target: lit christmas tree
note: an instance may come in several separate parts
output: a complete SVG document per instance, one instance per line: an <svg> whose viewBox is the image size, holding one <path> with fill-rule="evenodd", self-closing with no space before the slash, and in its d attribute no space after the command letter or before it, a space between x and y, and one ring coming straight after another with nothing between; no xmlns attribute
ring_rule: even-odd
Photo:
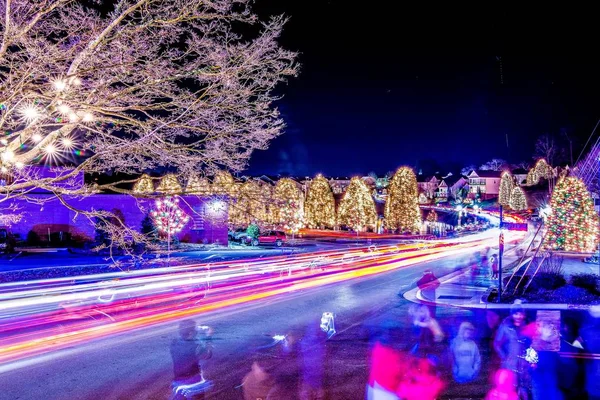
<svg viewBox="0 0 600 400"><path fill-rule="evenodd" d="M310 228L333 228L335 224L335 202L332 191L328 182L322 175L317 175L311 183L309 188L305 205L305 212L307 223Z"/></svg>
<svg viewBox="0 0 600 400"><path fill-rule="evenodd" d="M539 159L536 164L534 168L535 180L537 184L541 179L545 179L547 180L553 177L553 173L552 168L545 160L546 159Z"/></svg>
<svg viewBox="0 0 600 400"><path fill-rule="evenodd" d="M535 167L534 167L529 170L529 171L526 178L526 185L530 186L535 185L538 183L537 178L535 172Z"/></svg>
<svg viewBox="0 0 600 400"><path fill-rule="evenodd" d="M513 176L508 172L504 172L501 177L501 181L500 185L498 203L504 207L509 206L510 201L514 186Z"/></svg>
<svg viewBox="0 0 600 400"><path fill-rule="evenodd" d="M206 178L200 177L194 174L187 182L186 189L185 187L185 192L189 194L193 194L201 196L205 196L210 195L211 191L210 184Z"/></svg>
<svg viewBox="0 0 600 400"><path fill-rule="evenodd" d="M176 176L172 174L166 174L161 180L156 190L157 192L165 194L178 194L182 192L181 186Z"/></svg>
<svg viewBox="0 0 600 400"><path fill-rule="evenodd" d="M515 186L511 193L509 204L510 208L516 211L522 211L528 209L526 197L524 191L519 186Z"/></svg>
<svg viewBox="0 0 600 400"><path fill-rule="evenodd" d="M165 199L155 201L156 209L151 212L153 223L159 233L167 236L168 248L170 252L170 246L171 238L182 230L189 220L189 216L182 211L178 204L179 200L178 198L166 197Z"/></svg>
<svg viewBox="0 0 600 400"><path fill-rule="evenodd" d="M213 180L212 189L213 194L225 196L229 196L231 198L235 197L237 193L237 186L234 179L231 174L227 171L223 171L221 170L216 173Z"/></svg>
<svg viewBox="0 0 600 400"><path fill-rule="evenodd" d="M401 167L394 175L388 187L388 196L385 207L385 224L388 229L412 232L418 232L421 224L421 215L419 205L419 198L416 177L411 168L407 167Z"/></svg>
<svg viewBox="0 0 600 400"><path fill-rule="evenodd" d="M282 178L277 182L273 194L272 209L274 223L283 228L291 231L301 224L304 219L304 211L303 196L302 192L296 183L292 180L288 178Z"/></svg>
<svg viewBox="0 0 600 400"><path fill-rule="evenodd" d="M351 228L357 232L361 231L369 227L374 228L376 224L377 216L375 204L368 187L359 177L353 177L339 205L337 217L339 225L344 225Z"/></svg>
<svg viewBox="0 0 600 400"><path fill-rule="evenodd" d="M431 210L427 216L426 221L432 223L433 223L437 222L438 218L437 212L435 210Z"/></svg>
<svg viewBox="0 0 600 400"><path fill-rule="evenodd" d="M263 196L264 192L256 181L249 180L242 185L235 201L231 203L229 211L229 222L235 226L247 226L251 223L255 223L262 227L268 220L267 212L267 204L270 199Z"/></svg>
<svg viewBox="0 0 600 400"><path fill-rule="evenodd" d="M154 192L154 187L153 182L151 177L145 174L143 174L135 184L133 188L133 192L136 194L150 194Z"/></svg>
<svg viewBox="0 0 600 400"><path fill-rule="evenodd" d="M546 242L548 247L557 250L584 252L592 251L596 248L598 236L598 215L595 211L593 201L585 185L580 179L573 177L566 177L560 179L553 192L551 200L551 212L547 221L547 235Z"/></svg>

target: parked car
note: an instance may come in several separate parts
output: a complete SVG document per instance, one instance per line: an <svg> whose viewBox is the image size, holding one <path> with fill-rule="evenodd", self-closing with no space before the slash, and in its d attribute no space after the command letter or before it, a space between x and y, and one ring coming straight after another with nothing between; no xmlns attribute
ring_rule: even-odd
<svg viewBox="0 0 600 400"><path fill-rule="evenodd" d="M244 241L247 237L247 229L243 228L239 228L231 232L230 230L228 233L228 237L230 241L236 241L240 242Z"/></svg>
<svg viewBox="0 0 600 400"><path fill-rule="evenodd" d="M4 251L5 250L7 246L8 236L8 232L6 228L0 228L0 252Z"/></svg>
<svg viewBox="0 0 600 400"><path fill-rule="evenodd" d="M260 244L274 244L278 247L280 247L284 244L286 240L286 236L284 232L278 231L267 231L259 234L258 238L249 238L251 237L246 238L246 242L254 246L258 246Z"/></svg>

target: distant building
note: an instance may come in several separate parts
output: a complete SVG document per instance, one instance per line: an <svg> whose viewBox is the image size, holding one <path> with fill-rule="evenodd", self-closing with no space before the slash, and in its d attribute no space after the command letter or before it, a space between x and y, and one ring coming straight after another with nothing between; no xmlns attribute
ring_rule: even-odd
<svg viewBox="0 0 600 400"><path fill-rule="evenodd" d="M20 221L11 227L11 231L25 239L30 231L34 232L44 241L70 238L77 242L93 241L95 234L94 218L89 219L77 211L105 210L118 215L125 225L134 230L140 230L142 221L155 206L155 199L116 193L103 193L86 196L64 196L63 200L74 209L66 208L53 193L40 189L36 189L28 192L26 201L17 197L12 201L18 210ZM182 242L201 243L216 243L227 244L227 202L213 196L200 196L182 193L179 205L183 212L189 216L189 221L177 236ZM36 167L34 173L39 177L51 177L64 173L65 169ZM75 189L83 184L84 175L81 174L63 184Z"/></svg>
<svg viewBox="0 0 600 400"><path fill-rule="evenodd" d="M502 171L482 170L473 170L469 175L469 197L474 198L478 197L481 199L485 200L498 197Z"/></svg>
<svg viewBox="0 0 600 400"><path fill-rule="evenodd" d="M520 186L522 186L526 184L526 179L529 171L522 168L518 168L511 171L512 176L515 178L516 183Z"/></svg>

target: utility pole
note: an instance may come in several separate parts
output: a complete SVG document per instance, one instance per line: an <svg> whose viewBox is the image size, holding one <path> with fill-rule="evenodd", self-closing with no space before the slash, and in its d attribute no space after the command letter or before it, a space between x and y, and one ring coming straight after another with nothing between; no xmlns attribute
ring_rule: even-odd
<svg viewBox="0 0 600 400"><path fill-rule="evenodd" d="M503 263L504 241L504 234L502 229L503 217L503 208L501 204L500 209L500 227L499 242L498 265L498 303L502 302L501 301L502 291L502 273Z"/></svg>

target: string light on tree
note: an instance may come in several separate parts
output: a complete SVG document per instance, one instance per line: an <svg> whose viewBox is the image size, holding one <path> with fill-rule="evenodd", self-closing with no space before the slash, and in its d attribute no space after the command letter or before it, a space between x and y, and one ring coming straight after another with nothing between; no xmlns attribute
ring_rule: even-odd
<svg viewBox="0 0 600 400"><path fill-rule="evenodd" d="M167 194L178 194L182 192L181 186L177 178L174 174L166 174L161 180L156 190L157 192Z"/></svg>
<svg viewBox="0 0 600 400"><path fill-rule="evenodd" d="M597 244L598 236L598 215L595 210L592 198L583 181L574 177L565 177L560 179L553 191L550 206L551 212L547 219L547 247L557 250L583 252L589 252L594 250Z"/></svg>
<svg viewBox="0 0 600 400"><path fill-rule="evenodd" d="M527 200L524 192L521 187L515 186L511 193L509 204L510 208L516 211L522 211L528 208L527 204Z"/></svg>
<svg viewBox="0 0 600 400"><path fill-rule="evenodd" d="M357 233L369 227L374 229L377 221L377 215L374 201L372 197L369 189L361 178L353 177L340 203L338 210L338 224L346 226L356 231Z"/></svg>
<svg viewBox="0 0 600 400"><path fill-rule="evenodd" d="M200 177L197 175L193 175L188 181L185 189L186 193L198 195L202 195L206 196L210 194L211 192L210 184L206 178Z"/></svg>
<svg viewBox="0 0 600 400"><path fill-rule="evenodd" d="M501 181L499 191L499 196L498 200L499 204L505 207L509 206L510 201L514 186L514 181L512 175L508 171L504 171L501 177Z"/></svg>
<svg viewBox="0 0 600 400"><path fill-rule="evenodd" d="M133 188L134 195L135 194L140 194L145 195L150 194L154 192L154 185L151 177L146 174L143 174L135 184Z"/></svg>
<svg viewBox="0 0 600 400"><path fill-rule="evenodd" d="M159 233L166 234L167 240L168 251L170 254L170 247L171 237L179 233L189 221L189 216L182 211L178 204L179 200L178 198L166 197L165 199L156 201L155 205L156 209L151 212L151 215L153 222Z"/></svg>
<svg viewBox="0 0 600 400"><path fill-rule="evenodd" d="M394 175L388 187L388 196L385 207L385 224L388 229L404 232L419 232L421 224L421 214L419 206L419 197L416 177L412 169L408 167L401 167Z"/></svg>
<svg viewBox="0 0 600 400"><path fill-rule="evenodd" d="M428 214L426 220L427 222L432 223L436 223L438 219L438 216L436 211L432 209Z"/></svg>
<svg viewBox="0 0 600 400"><path fill-rule="evenodd" d="M328 182L323 176L319 174L315 178L310 184L305 205L305 212L307 223L310 228L333 228L335 224L335 200L330 186Z"/></svg>
<svg viewBox="0 0 600 400"><path fill-rule="evenodd" d="M304 221L304 213L303 194L296 182L288 178L281 178L277 183L274 190L272 206L274 222L285 229L289 229L295 225L297 221Z"/></svg>

